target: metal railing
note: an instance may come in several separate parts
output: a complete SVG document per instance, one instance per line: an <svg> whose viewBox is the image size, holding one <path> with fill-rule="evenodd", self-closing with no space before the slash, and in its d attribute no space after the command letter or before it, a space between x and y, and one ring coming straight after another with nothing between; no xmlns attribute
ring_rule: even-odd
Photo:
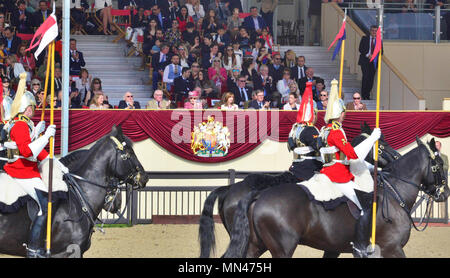
<svg viewBox="0 0 450 278"><path fill-rule="evenodd" d="M100 219L107 224L125 224L129 225L144 224L152 224L154 216L175 216L179 217L192 216L200 216L204 202L211 191L220 186L148 186L142 189L130 192L126 191L122 192L122 206L121 211L125 209L124 217L120 217L102 211ZM227 171L197 172L170 172L166 171L156 172L147 172L152 180L175 180L179 179L190 180L220 180L227 179L229 184L234 184L236 180L245 178L248 174L256 172L244 171L236 171L232 168ZM448 200L444 203L434 203L431 209L430 219L430 223L449 223L449 213ZM415 222L419 222L426 210L426 202L422 202L420 206L413 212L412 217ZM258 172L260 173L273 175L283 173L281 172ZM213 212L216 216L217 211Z"/></svg>

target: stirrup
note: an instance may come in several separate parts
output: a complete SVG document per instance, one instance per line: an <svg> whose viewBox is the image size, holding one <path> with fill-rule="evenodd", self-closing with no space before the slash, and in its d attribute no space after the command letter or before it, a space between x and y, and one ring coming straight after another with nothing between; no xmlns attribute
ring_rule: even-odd
<svg viewBox="0 0 450 278"><path fill-rule="evenodd" d="M26 257L29 258L46 258L46 251L43 249L42 248L38 249L32 249L27 246L28 245L24 243L23 245L26 249Z"/></svg>
<svg viewBox="0 0 450 278"><path fill-rule="evenodd" d="M368 258L372 256L375 252L375 250L369 245L365 250L361 250L355 247L355 244L352 242L350 242L351 246L352 246L353 254L359 258Z"/></svg>

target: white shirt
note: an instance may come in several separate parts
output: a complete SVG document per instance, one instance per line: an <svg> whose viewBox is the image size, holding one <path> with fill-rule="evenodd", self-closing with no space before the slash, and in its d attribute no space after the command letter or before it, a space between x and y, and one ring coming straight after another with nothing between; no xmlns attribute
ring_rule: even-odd
<svg viewBox="0 0 450 278"><path fill-rule="evenodd" d="M175 66L174 64L170 64L165 67L163 75L163 82L168 83L173 83L174 81L174 79L169 79L169 77L170 65ZM178 73L180 77L181 75L182 67L180 65L176 65L177 68L178 66Z"/></svg>
<svg viewBox="0 0 450 278"><path fill-rule="evenodd" d="M224 104L221 105L221 110L237 110L239 109L237 105L236 104L232 104L231 108L230 106L227 106Z"/></svg>
<svg viewBox="0 0 450 278"><path fill-rule="evenodd" d="M292 109L289 103L287 103L283 106L283 110L292 110ZM297 102L296 105L296 110L298 110L300 106Z"/></svg>
<svg viewBox="0 0 450 278"><path fill-rule="evenodd" d="M196 13L194 6L192 4L186 3L186 8L187 6L189 16L195 17ZM199 18L203 18L205 16L205 12L203 8L203 5L200 4L199 6L199 10L197 15Z"/></svg>
<svg viewBox="0 0 450 278"><path fill-rule="evenodd" d="M285 79L282 79L277 82L277 90L283 97L288 96L290 91L289 86Z"/></svg>

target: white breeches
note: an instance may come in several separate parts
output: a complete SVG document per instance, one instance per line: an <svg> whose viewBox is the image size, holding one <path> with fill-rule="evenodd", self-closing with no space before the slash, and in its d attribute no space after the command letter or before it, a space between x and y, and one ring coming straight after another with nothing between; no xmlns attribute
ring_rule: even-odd
<svg viewBox="0 0 450 278"><path fill-rule="evenodd" d="M356 184L352 181L350 181L346 183L332 183L337 186L342 193L349 199L356 204L361 211L362 212L363 210L361 205L354 190L356 186Z"/></svg>
<svg viewBox="0 0 450 278"><path fill-rule="evenodd" d="M38 198L35 189L42 190L40 191L48 192L48 188L40 178L22 179L17 178L13 178L17 184L19 184L23 190L25 192L30 196L38 203L39 207L39 211L38 216L42 216L42 209Z"/></svg>

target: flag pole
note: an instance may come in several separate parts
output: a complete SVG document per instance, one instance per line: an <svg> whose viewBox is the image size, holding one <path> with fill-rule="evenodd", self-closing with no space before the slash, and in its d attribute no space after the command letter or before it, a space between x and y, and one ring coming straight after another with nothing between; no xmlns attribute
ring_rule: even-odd
<svg viewBox="0 0 450 278"><path fill-rule="evenodd" d="M379 141L377 140L374 146L374 190L373 197L372 220L372 235L371 242L372 250L375 250L376 238L376 226L377 204L377 183L378 161L378 155ZM382 48L383 26L383 5L381 4L379 12L379 25L381 41L380 40L381 45L381 49L379 50L377 64L377 89L376 110L376 128L379 128L380 106L381 67L382 57Z"/></svg>
<svg viewBox="0 0 450 278"><path fill-rule="evenodd" d="M51 245L51 236L52 202L52 194L53 172L53 168L54 146L54 137L52 136L49 141L49 172L48 205L47 227L46 250L47 257L50 257L51 253L50 251ZM54 82L51 82L50 85L51 89L50 112L50 125L54 125ZM51 81L54 81L55 63L55 41L53 40L51 44Z"/></svg>
<svg viewBox="0 0 450 278"><path fill-rule="evenodd" d="M343 70L344 61L345 45L346 39L343 39L342 41L340 65L339 85L339 98L341 98L342 94L342 88ZM347 21L346 20L347 14L347 7L345 10L345 14L343 22Z"/></svg>

